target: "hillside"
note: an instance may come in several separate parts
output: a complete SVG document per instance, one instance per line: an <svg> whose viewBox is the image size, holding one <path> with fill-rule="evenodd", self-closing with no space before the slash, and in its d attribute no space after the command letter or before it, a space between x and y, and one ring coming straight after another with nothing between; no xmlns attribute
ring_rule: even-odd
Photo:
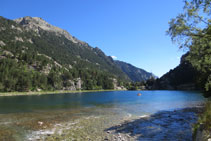
<svg viewBox="0 0 211 141"><path fill-rule="evenodd" d="M77 39L71 35L66 31L57 27L51 25L44 21L43 19L35 17L36 18L28 17L23 17L25 18L16 19L15 21L21 25L23 26L26 31L35 31L41 38L35 38L34 41L35 42L37 51L46 55L53 58L56 61L62 65L66 66L67 68L70 64L73 68L91 68L98 69L110 72L115 75L124 79L127 79L125 74L117 67L114 65L113 60L108 57L98 48L93 48L86 43Z"/></svg>
<svg viewBox="0 0 211 141"><path fill-rule="evenodd" d="M65 31L49 24L40 18L24 17L14 21L0 17L0 87L0 91L24 91L47 90L65 90L88 89L113 89L113 79L123 80L126 81L130 79L117 67L111 58L106 56L99 48L92 48L86 43L75 38Z"/></svg>
<svg viewBox="0 0 211 141"><path fill-rule="evenodd" d="M10 20L0 16L0 91L4 92L11 91L29 91L52 90L71 90L84 89L88 90L99 89L112 89L118 87L122 82L139 81L145 80L149 78L151 74L148 73L131 65L114 61L110 56L106 56L103 51L97 47L93 48L88 43L81 41L68 33L68 32L58 27L53 26L42 19L38 17L25 17L13 20Z"/></svg>
<svg viewBox="0 0 211 141"><path fill-rule="evenodd" d="M176 90L194 90L198 87L196 82L197 72L193 67L186 59L186 58L188 55L188 53L186 53L186 54L182 56L180 64L175 68L172 70L171 70L162 76L161 78L157 79L155 84L154 85L154 89L159 89Z"/></svg>
<svg viewBox="0 0 211 141"><path fill-rule="evenodd" d="M134 82L138 82L145 81L153 77L156 77L151 73L150 73L142 69L136 67L128 63L124 63L126 62L116 60L115 62L121 69L124 73L126 73L129 78Z"/></svg>

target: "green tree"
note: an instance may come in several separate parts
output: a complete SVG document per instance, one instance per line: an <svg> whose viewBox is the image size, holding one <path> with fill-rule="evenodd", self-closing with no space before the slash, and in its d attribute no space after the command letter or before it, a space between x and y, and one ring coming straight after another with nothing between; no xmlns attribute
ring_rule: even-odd
<svg viewBox="0 0 211 141"><path fill-rule="evenodd" d="M190 1L186 0L185 5L183 9L184 10L182 14L180 14L169 22L169 30L167 31L168 35L170 35L173 42L177 42L179 44L180 48L188 48L189 52L189 54L186 59L199 71L199 75L197 81L207 93L211 96L211 41L211 0L192 0Z"/></svg>
<svg viewBox="0 0 211 141"><path fill-rule="evenodd" d="M58 72L51 71L48 76L48 83L52 85L54 88L55 89L61 89L62 87L62 81L59 75L58 76Z"/></svg>

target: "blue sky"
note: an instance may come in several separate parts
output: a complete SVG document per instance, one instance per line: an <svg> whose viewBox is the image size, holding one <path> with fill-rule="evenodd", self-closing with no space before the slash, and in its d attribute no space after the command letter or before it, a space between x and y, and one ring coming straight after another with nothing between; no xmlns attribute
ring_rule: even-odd
<svg viewBox="0 0 211 141"><path fill-rule="evenodd" d="M42 18L51 24L67 30L75 37L88 43L94 47L98 47L104 51L108 56L116 56L118 60L124 61L132 64L138 67L154 73L155 75L160 76L177 66L179 64L181 55L184 54L184 50L179 50L177 45L172 43L170 37L166 35L166 31L168 28L168 21L182 12L183 0L108 0L1 0L0 11L0 16L7 17L5 18L13 19L25 16L40 17Z"/></svg>

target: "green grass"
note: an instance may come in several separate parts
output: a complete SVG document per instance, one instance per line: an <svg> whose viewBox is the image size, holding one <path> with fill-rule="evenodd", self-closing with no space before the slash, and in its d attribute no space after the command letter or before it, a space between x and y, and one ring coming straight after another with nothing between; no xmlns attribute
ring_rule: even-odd
<svg viewBox="0 0 211 141"><path fill-rule="evenodd" d="M107 90L84 90L68 91L64 90L48 91L44 91L36 92L38 91L30 92L0 92L0 96L14 96L29 95L37 95L52 94L67 93L74 93L89 92L99 92L103 91L101 92L106 91L122 91L120 90L109 89Z"/></svg>

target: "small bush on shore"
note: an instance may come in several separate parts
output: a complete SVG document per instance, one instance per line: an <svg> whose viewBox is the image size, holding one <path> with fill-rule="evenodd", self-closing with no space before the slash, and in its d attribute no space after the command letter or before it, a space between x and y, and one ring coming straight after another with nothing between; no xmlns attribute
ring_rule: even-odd
<svg viewBox="0 0 211 141"><path fill-rule="evenodd" d="M203 112L199 117L198 121L197 122L194 126L193 128L194 136L196 136L197 132L197 130L201 130L201 129L209 132L207 132L207 133L211 134L211 101L208 101L205 105L204 111ZM211 135L208 135L210 136L211 136Z"/></svg>

